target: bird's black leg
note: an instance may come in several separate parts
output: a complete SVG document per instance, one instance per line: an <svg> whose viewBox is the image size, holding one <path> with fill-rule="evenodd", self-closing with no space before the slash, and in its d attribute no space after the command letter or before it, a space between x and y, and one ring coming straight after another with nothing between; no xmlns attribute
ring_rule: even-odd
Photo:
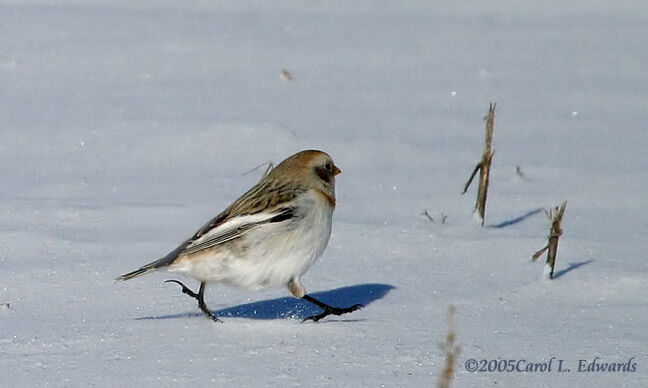
<svg viewBox="0 0 648 388"><path fill-rule="evenodd" d="M217 322L222 322L209 310L204 301L204 295L206 283L202 281L198 293L193 292L192 290L185 286L182 282L175 280L168 280L164 282L167 283L171 282L179 284L182 288L182 292L194 298L198 301L199 308L211 319Z"/></svg>
<svg viewBox="0 0 648 388"><path fill-rule="evenodd" d="M364 306L360 304L356 304L352 306L344 308L339 308L333 307L313 298L308 295L304 295L302 298L324 309L324 312L320 314L305 318L302 322L309 320L314 320L312 321L317 322L321 319L329 315L336 315L338 316L355 311L363 307Z"/></svg>

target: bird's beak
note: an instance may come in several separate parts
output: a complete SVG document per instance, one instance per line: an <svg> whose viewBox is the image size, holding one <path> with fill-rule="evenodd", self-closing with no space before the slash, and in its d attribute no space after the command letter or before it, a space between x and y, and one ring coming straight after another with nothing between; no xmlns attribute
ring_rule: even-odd
<svg viewBox="0 0 648 388"><path fill-rule="evenodd" d="M334 168L333 172L334 176L336 176L343 172L336 166L334 166Z"/></svg>

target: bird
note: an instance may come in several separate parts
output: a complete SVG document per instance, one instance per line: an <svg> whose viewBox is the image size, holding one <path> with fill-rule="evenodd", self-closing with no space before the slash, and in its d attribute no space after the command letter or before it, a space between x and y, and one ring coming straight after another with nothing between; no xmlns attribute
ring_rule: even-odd
<svg viewBox="0 0 648 388"><path fill-rule="evenodd" d="M176 283L182 287L182 292L198 301L198 306L212 321L221 321L207 306L204 299L206 284L211 283L222 283L242 288L257 289L268 287L285 286L293 296L310 302L323 309L322 313L305 318L302 322L310 320L316 322L329 315L343 315L360 309L363 305L357 304L347 307L333 307L308 295L301 278L323 253L328 243L332 228L332 216L336 205L335 188L335 177L342 172L327 153L319 150L304 150L287 158L275 167L270 166L259 182L237 199L223 211L201 227L190 237L166 255L135 270L120 276L116 280L125 281L145 274L164 269L196 279L201 283L196 293L179 280L168 280L164 283Z"/></svg>

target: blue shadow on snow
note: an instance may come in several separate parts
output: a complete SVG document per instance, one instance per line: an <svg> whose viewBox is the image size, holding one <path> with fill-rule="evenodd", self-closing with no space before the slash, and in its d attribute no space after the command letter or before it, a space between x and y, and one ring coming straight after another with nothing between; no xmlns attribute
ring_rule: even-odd
<svg viewBox="0 0 648 388"><path fill-rule="evenodd" d="M254 319L303 319L321 313L321 309L310 302L292 297L284 297L275 299L243 304L219 310L213 311L216 316L224 318L231 317ZM317 292L308 294L316 299L336 307L347 307L359 303L366 307L375 301L384 297L395 286L384 284L362 284L358 285L339 288L327 291ZM186 313L152 317L154 316L136 318L136 320L171 319L203 316L203 313Z"/></svg>
<svg viewBox="0 0 648 388"><path fill-rule="evenodd" d="M510 220L505 221L501 223L493 225L489 225L489 227L494 228L504 228L518 223L544 210L543 208L538 208L531 211L530 211L525 214Z"/></svg>
<svg viewBox="0 0 648 388"><path fill-rule="evenodd" d="M590 263L594 261L593 260L589 260L587 261L572 263L570 263L568 267L559 271L555 272L553 278L556 279L560 277L573 270Z"/></svg>

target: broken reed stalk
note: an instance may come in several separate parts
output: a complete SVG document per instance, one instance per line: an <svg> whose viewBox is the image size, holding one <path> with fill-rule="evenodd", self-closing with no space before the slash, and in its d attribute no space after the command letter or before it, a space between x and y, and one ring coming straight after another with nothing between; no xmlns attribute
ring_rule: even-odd
<svg viewBox="0 0 648 388"><path fill-rule="evenodd" d="M454 317L456 309L452 304L448 310L448 331L446 335L445 342L439 345L446 357L446 363L439 376L438 383L438 388L449 388L455 371L455 364L458 358L460 351L460 347L455 342L456 340L456 336L454 324Z"/></svg>
<svg viewBox="0 0 648 388"><path fill-rule="evenodd" d="M555 207L547 211L546 212L547 216L551 222L551 228L547 246L536 252L532 257L531 262L535 261L546 251L548 250L546 264L550 269L549 278L553 280L559 237L562 235L563 231L561 227L561 223L566 207L567 201L564 201L559 207Z"/></svg>
<svg viewBox="0 0 648 388"><path fill-rule="evenodd" d="M465 194L478 171L480 172L480 179L475 209L481 220L481 225L484 226L485 211L490 172L491 164L494 153L492 149L492 142L494 126L494 122L496 103L491 103L489 106L489 112L485 118L486 124L485 146L481 161L477 164L465 186L462 194Z"/></svg>

